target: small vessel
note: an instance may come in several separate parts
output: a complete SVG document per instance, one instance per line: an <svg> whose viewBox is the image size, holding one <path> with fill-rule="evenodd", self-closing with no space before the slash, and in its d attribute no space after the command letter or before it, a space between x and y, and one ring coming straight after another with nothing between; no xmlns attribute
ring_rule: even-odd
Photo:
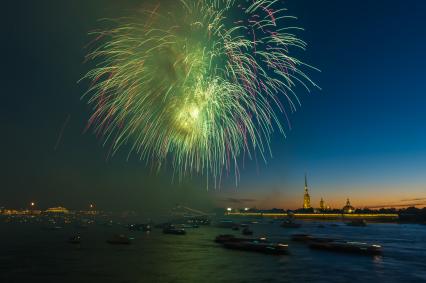
<svg viewBox="0 0 426 283"><path fill-rule="evenodd" d="M290 236L293 241L303 242L307 242L312 240L313 238L314 237L308 234L294 234Z"/></svg>
<svg viewBox="0 0 426 283"><path fill-rule="evenodd" d="M210 225L211 221L210 218L203 216L199 217L193 217L189 219L188 219L187 223L190 224L194 224L199 226L200 225Z"/></svg>
<svg viewBox="0 0 426 283"><path fill-rule="evenodd" d="M154 228L163 229L168 227L172 224L170 222L167 222L163 223L158 223L153 226Z"/></svg>
<svg viewBox="0 0 426 283"><path fill-rule="evenodd" d="M320 224L316 227L319 228L324 228L326 227L322 224Z"/></svg>
<svg viewBox="0 0 426 283"><path fill-rule="evenodd" d="M290 236L293 241L304 242L306 243L311 242L331 242L336 240L332 238L322 237L315 237L311 235L307 234L294 234Z"/></svg>
<svg viewBox="0 0 426 283"><path fill-rule="evenodd" d="M319 249L338 252L355 253L369 255L378 255L382 253L382 249L380 245L374 244L371 245L366 243L354 242L337 241L325 242L318 242L314 241L310 243L309 247L313 249Z"/></svg>
<svg viewBox="0 0 426 283"><path fill-rule="evenodd" d="M350 221L352 222L347 222L346 225L351 226L363 227L367 226L367 224L365 220L363 219L356 219L354 220Z"/></svg>
<svg viewBox="0 0 426 283"><path fill-rule="evenodd" d="M232 230L237 231L239 230L239 225L234 225L233 227L232 225Z"/></svg>
<svg viewBox="0 0 426 283"><path fill-rule="evenodd" d="M107 243L114 245L127 245L131 244L131 242L130 238L123 234L119 234L121 235L114 235L111 239L107 240Z"/></svg>
<svg viewBox="0 0 426 283"><path fill-rule="evenodd" d="M219 235L215 238L215 242L219 243L232 242L263 242L265 243L269 241L265 238L239 238L229 234L222 234L224 235Z"/></svg>
<svg viewBox="0 0 426 283"><path fill-rule="evenodd" d="M231 228L235 226L235 223L231 220L220 220L222 221L218 222L216 226L220 228Z"/></svg>
<svg viewBox="0 0 426 283"><path fill-rule="evenodd" d="M68 239L68 243L73 244L80 244L81 242L81 237L78 235L74 235L76 236L73 236Z"/></svg>
<svg viewBox="0 0 426 283"><path fill-rule="evenodd" d="M174 226L168 226L170 227L166 227L163 229L163 233L166 234L183 235L187 234L186 233L185 229L181 228L178 228Z"/></svg>
<svg viewBox="0 0 426 283"><path fill-rule="evenodd" d="M195 224L181 224L179 225L176 226L183 229L188 229L199 228L199 225Z"/></svg>
<svg viewBox="0 0 426 283"><path fill-rule="evenodd" d="M263 253L280 255L289 253L288 252L288 245L280 243L276 243L254 242L241 241L239 242L227 242L223 243L224 248L232 249Z"/></svg>
<svg viewBox="0 0 426 283"><path fill-rule="evenodd" d="M151 231L152 228L150 224L130 224L128 227L129 230L132 231L140 231L147 232Z"/></svg>
<svg viewBox="0 0 426 283"><path fill-rule="evenodd" d="M242 234L245 235L253 235L253 231L248 228L250 227L246 227L242 230Z"/></svg>
<svg viewBox="0 0 426 283"><path fill-rule="evenodd" d="M57 231L63 229L63 227L61 226L43 226L42 229L44 230L53 231Z"/></svg>
<svg viewBox="0 0 426 283"><path fill-rule="evenodd" d="M299 223L294 222L294 220L290 219L286 219L281 223L281 227L286 228L297 228L301 227L301 224Z"/></svg>
<svg viewBox="0 0 426 283"><path fill-rule="evenodd" d="M78 229L83 229L81 230L85 229L88 229L89 228L88 225L81 223L79 223L75 225L75 228Z"/></svg>

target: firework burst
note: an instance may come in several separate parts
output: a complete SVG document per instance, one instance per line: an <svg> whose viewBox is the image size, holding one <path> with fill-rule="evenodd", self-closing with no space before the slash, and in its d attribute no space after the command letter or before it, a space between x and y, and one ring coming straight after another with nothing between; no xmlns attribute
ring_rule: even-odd
<svg viewBox="0 0 426 283"><path fill-rule="evenodd" d="M153 162L159 169L169 162L180 177L196 172L203 174L217 182L224 172L234 171L238 177L238 159L242 154L251 158L258 153L263 159L272 153L269 146L274 129L284 134L282 123L286 108L294 112L299 101L293 90L298 83L309 89L317 86L304 74L303 69L311 67L291 56L292 49L305 49L306 43L292 33L299 29L288 25L294 18L288 15L276 0L182 0L174 2L171 6L160 4L143 11L136 17L107 21L112 25L111 29L90 33L95 39L95 48L87 55L87 59L95 61L98 65L83 77L93 81L86 95L94 110L88 125L110 145L113 153L125 145L147 162Z"/></svg>

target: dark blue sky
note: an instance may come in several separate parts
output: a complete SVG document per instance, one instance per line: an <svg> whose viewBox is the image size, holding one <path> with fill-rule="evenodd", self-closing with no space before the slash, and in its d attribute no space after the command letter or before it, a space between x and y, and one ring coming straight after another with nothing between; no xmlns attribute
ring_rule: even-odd
<svg viewBox="0 0 426 283"><path fill-rule="evenodd" d="M308 172L312 193L316 202L322 196L337 205L344 202L346 196L358 201L358 205L398 201L405 196L413 197L426 196L426 146L425 142L426 128L426 88L424 83L426 76L424 68L426 61L426 1L287 1L291 12L299 16L299 23L307 29L303 36L310 45L306 57L310 63L320 68L322 73L312 75L323 89L308 96L301 94L303 106L292 118L293 131L288 132L288 139L283 143L278 139L274 140L274 158L257 178L242 176L242 187L249 186L256 190L260 187L273 191L283 199L301 197L304 171Z"/></svg>
<svg viewBox="0 0 426 283"><path fill-rule="evenodd" d="M303 56L305 61L321 69L321 73L312 73L311 77L322 87L321 91L315 90L309 95L301 91L302 106L291 118L292 130L287 132L287 139L274 137L272 146L274 157L267 165L250 163L242 171L240 183L236 193L223 192L214 194L220 199L230 197L257 199L251 205L290 207L298 207L303 191L303 173L308 172L313 198L316 203L321 195L330 203L336 206L343 204L346 197L351 197L355 205L395 202L408 198L426 197L426 98L425 73L426 54L426 2L421 0L338 1L289 0L284 2L290 14L299 17L298 25L307 30L299 35L309 43L309 49ZM11 1L2 7L2 96L0 125L2 134L1 205L24 206L29 200L36 199L48 205L60 203L78 206L93 200L108 206L117 205L117 197L124 206L136 206L143 201L171 198L169 202L194 200L198 203L202 198L204 187L195 180L176 187L164 175L154 176L142 163L125 161L124 155L105 162L106 150L92 134L81 134L90 111L80 98L87 85L75 83L87 70L88 66L82 63L85 51L82 47L89 42L86 32L98 26L97 19L125 14L124 8L131 9L138 1L42 1ZM70 117L56 151L55 144L66 118ZM235 190L232 186L225 185L224 191Z"/></svg>

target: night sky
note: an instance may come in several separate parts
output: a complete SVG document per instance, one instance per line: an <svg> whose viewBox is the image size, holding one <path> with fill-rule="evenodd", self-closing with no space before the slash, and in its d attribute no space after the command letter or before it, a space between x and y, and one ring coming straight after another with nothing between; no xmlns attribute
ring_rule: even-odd
<svg viewBox="0 0 426 283"><path fill-rule="evenodd" d="M327 204L337 207L343 206L346 198L350 197L354 206L423 202L426 197L426 96L425 73L426 57L426 2L421 0L379 0L375 1L329 0L325 1L293 0L283 1L291 14L299 17L298 25L306 29L300 35L310 46L302 56L304 61L321 69L322 73L312 72L310 77L322 87L308 94L301 89L298 93L303 105L290 117L291 127L285 139L277 134L272 141L273 158L266 164L247 161L242 171L239 186L235 187L232 175L223 185L220 191L207 192L204 184L197 178L180 183L172 182L169 171L154 173L135 157L127 161L125 152L107 160L107 150L91 132L83 133L90 112L86 102L79 99L88 87L87 82L76 83L89 69L89 65L83 63L89 31L99 27L98 19L122 16L137 8L142 1L46 1L28 1L18 0L2 4L1 85L2 86L0 124L2 136L1 144L0 206L24 208L33 199L42 207L61 205L74 208L82 208L93 202L103 209L130 209L153 210L180 202L203 208L219 205L296 208L300 207L303 195L303 175L307 172L314 206L323 196Z"/></svg>

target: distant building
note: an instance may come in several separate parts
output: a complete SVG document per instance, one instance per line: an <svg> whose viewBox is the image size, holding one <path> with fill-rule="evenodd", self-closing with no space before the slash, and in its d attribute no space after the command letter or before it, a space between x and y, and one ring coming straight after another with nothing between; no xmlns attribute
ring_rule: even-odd
<svg viewBox="0 0 426 283"><path fill-rule="evenodd" d="M49 208L45 211L48 213L67 214L69 213L69 210L63 207L52 207L54 208Z"/></svg>
<svg viewBox="0 0 426 283"><path fill-rule="evenodd" d="M325 210L326 209L324 201L322 197L321 196L320 205L320 210Z"/></svg>
<svg viewBox="0 0 426 283"><path fill-rule="evenodd" d="M355 209L351 204L349 199L348 197L346 204L342 209L344 213L352 213L356 210Z"/></svg>
<svg viewBox="0 0 426 283"><path fill-rule="evenodd" d="M3 209L2 212L3 215L18 215L23 214L22 212L14 209Z"/></svg>
<svg viewBox="0 0 426 283"><path fill-rule="evenodd" d="M304 196L303 209L310 209L311 207L310 200L310 196L308 190L307 181L307 177L305 173L305 189Z"/></svg>

